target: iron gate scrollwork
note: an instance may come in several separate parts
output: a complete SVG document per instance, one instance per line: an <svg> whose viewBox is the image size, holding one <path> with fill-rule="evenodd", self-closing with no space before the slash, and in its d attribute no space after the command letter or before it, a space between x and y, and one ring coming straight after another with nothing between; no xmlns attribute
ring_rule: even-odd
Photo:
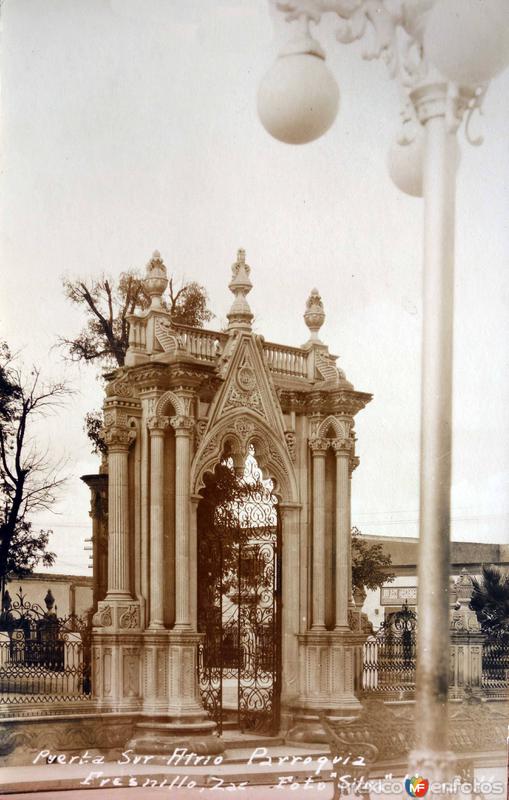
<svg viewBox="0 0 509 800"><path fill-rule="evenodd" d="M241 729L266 733L276 732L279 725L280 651L280 587L281 539L277 502L270 479L263 479L251 445L245 464L242 477L236 475L232 459L225 457L208 478L198 510L198 627L203 636L199 661L199 682L203 702L221 732L226 721L230 720Z"/></svg>

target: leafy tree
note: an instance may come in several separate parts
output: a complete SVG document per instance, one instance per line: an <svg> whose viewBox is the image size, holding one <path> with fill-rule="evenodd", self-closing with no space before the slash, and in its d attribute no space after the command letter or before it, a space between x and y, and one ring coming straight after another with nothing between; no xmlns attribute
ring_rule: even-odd
<svg viewBox="0 0 509 800"><path fill-rule="evenodd" d="M494 565L483 565L481 579L473 578L473 589L469 607L475 612L482 631L486 633L489 638L509 637L509 574Z"/></svg>
<svg viewBox="0 0 509 800"><path fill-rule="evenodd" d="M84 418L84 429L92 445L92 450L93 454L105 457L107 453L107 447L102 434L103 422L103 415L101 410L94 410L86 414Z"/></svg>
<svg viewBox="0 0 509 800"><path fill-rule="evenodd" d="M3 595L6 581L12 576L24 577L40 563L51 566L56 555L47 551L49 531L34 531L29 516L40 509L50 509L64 480L61 474L62 464L53 462L46 451L42 451L37 445L33 435L34 423L60 407L69 390L63 382L43 382L38 368L33 368L26 377L15 364L5 342L0 348L0 380L2 392L0 424L0 587Z"/></svg>
<svg viewBox="0 0 509 800"><path fill-rule="evenodd" d="M99 364L108 367L124 366L129 338L129 328L128 317L136 311L142 311L150 307L150 297L145 293L142 274L134 269L121 274L118 283L105 275L98 279L80 280L64 279L63 286L67 298L85 312L86 324L74 339L60 338L60 343L73 361ZM208 297L205 288L196 282L189 282L176 289L173 278L169 278L168 299L163 298L162 303L175 323L201 327L214 316L207 307ZM93 454L105 455L106 449L101 433L102 425L102 411L95 410L86 414L84 429L92 445Z"/></svg>
<svg viewBox="0 0 509 800"><path fill-rule="evenodd" d="M144 310L150 306L150 298L144 290L142 275L134 269L121 274L118 283L103 275L100 279L79 280L64 279L63 284L65 293L68 299L84 311L87 322L79 334L73 339L60 338L60 343L66 350L72 360L79 362L92 362L107 366L123 366L128 347L129 333L128 316L139 310ZM207 307L208 296L204 287L195 282L186 283L177 290L171 277L168 286L168 300L163 299L163 305L170 313L175 323L200 327L214 316Z"/></svg>
<svg viewBox="0 0 509 800"><path fill-rule="evenodd" d="M354 526L351 531L352 539L352 589L377 589L384 583L393 581L396 575L388 570L392 563L391 556L384 552L382 543L371 543L361 538L361 531Z"/></svg>

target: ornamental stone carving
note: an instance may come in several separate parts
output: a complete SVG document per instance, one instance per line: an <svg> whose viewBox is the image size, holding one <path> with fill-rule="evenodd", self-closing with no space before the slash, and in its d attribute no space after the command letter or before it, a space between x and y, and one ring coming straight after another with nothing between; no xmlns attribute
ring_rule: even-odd
<svg viewBox="0 0 509 800"><path fill-rule="evenodd" d="M254 423L250 421L242 418L236 420L233 427L239 436L244 443L255 431L255 427Z"/></svg>
<svg viewBox="0 0 509 800"><path fill-rule="evenodd" d="M170 423L173 428L177 431L182 431L190 433L194 426L195 422L191 417L187 417L182 415L178 415L170 418Z"/></svg>
<svg viewBox="0 0 509 800"><path fill-rule="evenodd" d="M359 457L355 456L351 456L349 460L349 471L350 477L355 469L359 466L360 462L360 461Z"/></svg>
<svg viewBox="0 0 509 800"><path fill-rule="evenodd" d="M249 392L253 391L256 385L256 377L254 369L250 365L246 364L239 369L236 377L238 385L242 391Z"/></svg>
<svg viewBox="0 0 509 800"><path fill-rule="evenodd" d="M147 263L146 270L146 275L143 279L143 286L145 291L151 298L152 307L161 307L161 297L168 284L167 273L166 268L158 250L153 253L151 260Z"/></svg>
<svg viewBox="0 0 509 800"><path fill-rule="evenodd" d="M240 390L236 387L232 386L227 400L225 404L225 409L240 407L252 409L258 413L263 415L263 407L260 394L258 391L246 392Z"/></svg>
<svg viewBox="0 0 509 800"><path fill-rule="evenodd" d="M324 453L328 449L329 445L329 440L322 438L315 438L309 440L309 445L313 453L314 454L318 454L323 451Z"/></svg>
<svg viewBox="0 0 509 800"><path fill-rule="evenodd" d="M150 431L163 431L170 426L170 420L168 417L160 416L153 416L147 420L147 425Z"/></svg>
<svg viewBox="0 0 509 800"><path fill-rule="evenodd" d="M103 429L103 437L105 442L109 449L128 449L136 437L136 431L131 428L127 428L116 426L113 426Z"/></svg>
<svg viewBox="0 0 509 800"><path fill-rule="evenodd" d="M93 616L92 622L93 626L98 627L110 627L112 624L112 615L111 608L108 604L98 610Z"/></svg>
<svg viewBox="0 0 509 800"><path fill-rule="evenodd" d="M354 445L354 441L350 438L339 438L337 439L331 440L331 445L333 449L336 453L344 453L348 454L352 450Z"/></svg>
<svg viewBox="0 0 509 800"><path fill-rule="evenodd" d="M139 608L135 605L131 605L120 615L119 620L119 627L123 629L128 629L135 628L139 627Z"/></svg>
<svg viewBox="0 0 509 800"><path fill-rule="evenodd" d="M196 422L195 427L195 431L196 443L198 446L201 442L204 434L207 427L208 421L207 419L201 419Z"/></svg>
<svg viewBox="0 0 509 800"><path fill-rule="evenodd" d="M155 335L158 342L161 346L164 352L172 354L176 353L180 349L185 349L184 342L174 329L170 321L166 321L159 318L155 322Z"/></svg>
<svg viewBox="0 0 509 800"><path fill-rule="evenodd" d="M296 461L296 450L295 452L296 438L295 433L291 431L285 431L285 439L292 463Z"/></svg>
<svg viewBox="0 0 509 800"><path fill-rule="evenodd" d="M322 326L325 320L324 306L320 295L317 289L313 288L306 302L306 310L304 314L304 320L311 334L310 340L314 341L318 341L318 332Z"/></svg>

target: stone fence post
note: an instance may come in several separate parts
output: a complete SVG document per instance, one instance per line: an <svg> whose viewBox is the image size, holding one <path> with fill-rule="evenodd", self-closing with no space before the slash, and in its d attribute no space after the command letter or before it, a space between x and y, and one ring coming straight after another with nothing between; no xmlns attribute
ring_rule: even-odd
<svg viewBox="0 0 509 800"><path fill-rule="evenodd" d="M81 635L79 632L70 631L65 633L64 642L64 673L66 677L65 683L66 689L66 694L74 695L82 693L82 681L83 677L81 668L83 660L83 649Z"/></svg>
<svg viewBox="0 0 509 800"><path fill-rule="evenodd" d="M0 631L0 670L9 662L10 658L10 639L9 634L5 631Z"/></svg>
<svg viewBox="0 0 509 800"><path fill-rule="evenodd" d="M482 688L482 658L484 638L475 612L468 609L473 587L472 578L464 567L452 588L453 600L450 622L450 674L449 685L451 698L462 698L466 692L476 695L480 695Z"/></svg>

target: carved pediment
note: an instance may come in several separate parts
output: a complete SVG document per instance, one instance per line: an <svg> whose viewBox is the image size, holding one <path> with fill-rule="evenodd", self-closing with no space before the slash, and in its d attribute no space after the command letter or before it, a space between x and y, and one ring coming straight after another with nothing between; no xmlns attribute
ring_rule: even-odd
<svg viewBox="0 0 509 800"><path fill-rule="evenodd" d="M212 405L207 430L211 430L217 421L224 418L227 414L243 409L253 412L265 422L282 442L284 442L284 423L280 405L269 371L265 363L260 344L252 333L242 334L237 336L230 356L224 370L224 382Z"/></svg>

